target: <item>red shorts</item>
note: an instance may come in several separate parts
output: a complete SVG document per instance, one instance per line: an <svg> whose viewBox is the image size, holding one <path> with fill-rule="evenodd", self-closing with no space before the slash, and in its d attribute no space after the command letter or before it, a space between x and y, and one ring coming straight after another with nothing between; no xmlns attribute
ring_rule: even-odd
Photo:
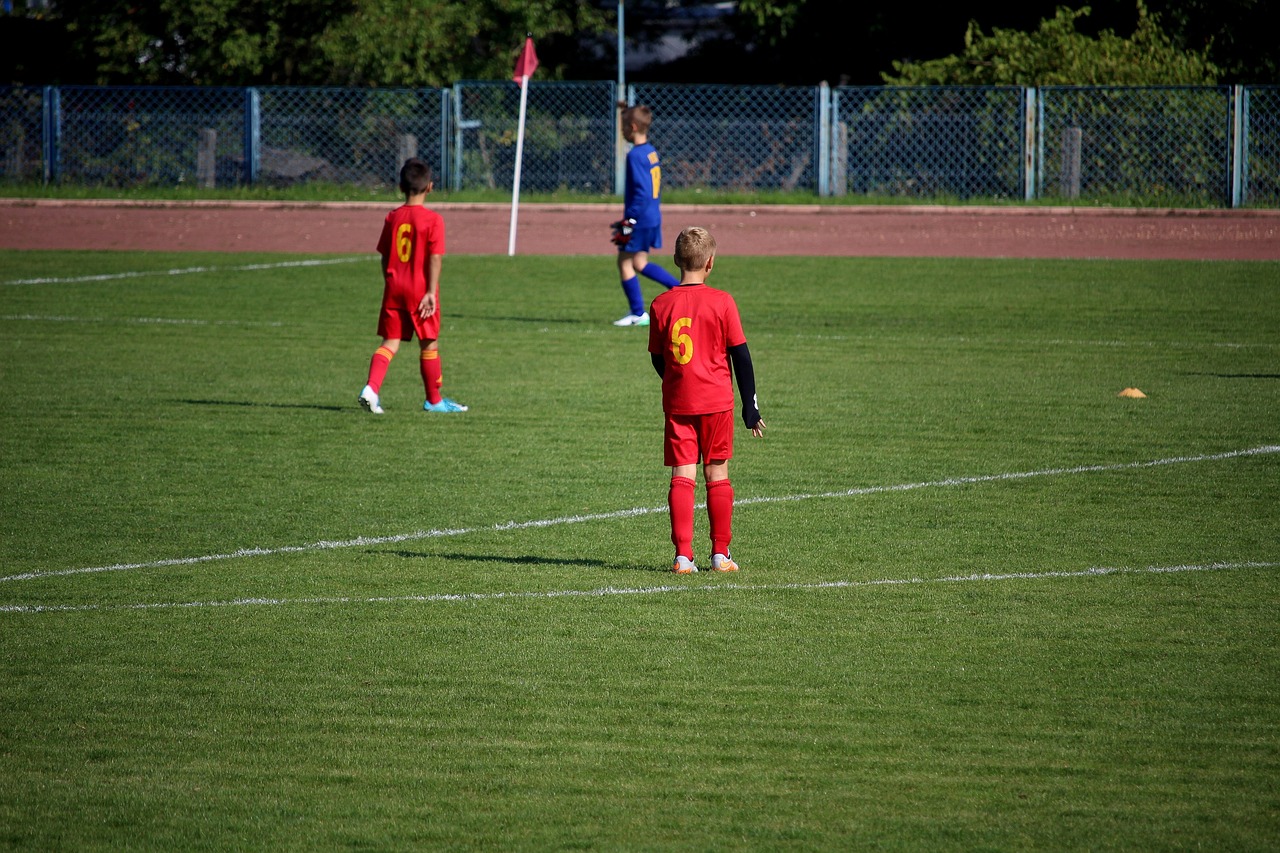
<svg viewBox="0 0 1280 853"><path fill-rule="evenodd" d="M733 410L723 412L695 415L666 415L664 438L664 464L670 466L705 463L715 460L727 460L732 458L734 429Z"/></svg>
<svg viewBox="0 0 1280 853"><path fill-rule="evenodd" d="M397 339L408 342L416 334L419 340L438 340L441 314L437 296L437 310L432 316L424 320L418 315L416 303L411 308L404 305L401 300L392 300L384 299L378 322L378 335L385 339Z"/></svg>

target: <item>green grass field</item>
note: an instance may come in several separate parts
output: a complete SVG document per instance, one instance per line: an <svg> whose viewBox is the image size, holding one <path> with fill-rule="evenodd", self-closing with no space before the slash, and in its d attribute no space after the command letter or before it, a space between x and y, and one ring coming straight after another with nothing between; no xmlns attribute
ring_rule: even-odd
<svg viewBox="0 0 1280 853"><path fill-rule="evenodd" d="M0 847L18 849L1275 850L1280 831L1280 264L722 257L711 282L736 294L754 357L766 437L737 433L734 575L671 575L658 387L642 330L611 327L624 307L610 258L447 258L443 291L445 392L472 409L450 417L425 414L413 347L392 363L378 419L354 405L373 351L380 285L375 259L259 256L0 252L0 649ZM699 510L696 546L706 562L706 518Z"/></svg>

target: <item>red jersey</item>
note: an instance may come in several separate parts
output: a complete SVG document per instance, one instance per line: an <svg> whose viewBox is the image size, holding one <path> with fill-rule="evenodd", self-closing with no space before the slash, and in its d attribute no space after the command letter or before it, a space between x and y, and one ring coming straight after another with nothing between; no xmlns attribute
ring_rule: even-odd
<svg viewBox="0 0 1280 853"><path fill-rule="evenodd" d="M649 352L664 357L664 368L662 380L663 409L666 414L693 415L719 412L734 409L734 394L728 348L746 343L736 302L729 293L699 283L681 285L664 292L654 299L650 309Z"/></svg>
<svg viewBox="0 0 1280 853"><path fill-rule="evenodd" d="M385 281L384 304L394 305L413 312L426 293L427 260L429 255L445 255L445 228L443 219L438 213L423 206L405 204L386 215L377 250L382 257Z"/></svg>

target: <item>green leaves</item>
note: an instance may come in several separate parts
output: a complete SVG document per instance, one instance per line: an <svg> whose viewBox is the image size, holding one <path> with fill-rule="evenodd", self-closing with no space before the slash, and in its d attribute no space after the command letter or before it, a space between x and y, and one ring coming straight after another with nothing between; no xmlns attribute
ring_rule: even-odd
<svg viewBox="0 0 1280 853"><path fill-rule="evenodd" d="M330 0L292 0L267 4L222 0L168 0L146 7L106 0L66 4L62 11L71 37L89 42L97 59L98 83L245 85L258 83L360 85L410 87L449 85L460 79L490 79L506 77L527 31L537 38L573 35L602 28L605 16L583 0L543 0L526 4L512 0L358 0L350 4ZM548 78L559 77L559 69L544 64L539 71Z"/></svg>
<svg viewBox="0 0 1280 853"><path fill-rule="evenodd" d="M1178 49L1160 26L1158 16L1148 12L1144 4L1139 0L1137 25L1132 36L1126 39L1104 29L1095 39L1076 30L1076 21L1091 14L1088 5L1075 11L1061 6L1054 17L1042 21L1038 30L1030 33L996 28L988 35L972 20L965 34L965 49L961 54L922 62L893 62L895 73L881 76L890 85L1194 85L1215 83L1220 70L1208 60L1208 50L1197 52Z"/></svg>

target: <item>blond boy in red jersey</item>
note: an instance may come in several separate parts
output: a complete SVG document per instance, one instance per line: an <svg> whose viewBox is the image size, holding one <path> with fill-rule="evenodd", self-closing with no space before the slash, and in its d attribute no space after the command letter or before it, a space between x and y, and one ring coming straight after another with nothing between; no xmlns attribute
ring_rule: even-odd
<svg viewBox="0 0 1280 853"><path fill-rule="evenodd" d="M367 383L358 396L359 405L373 414L384 414L380 402L380 390L391 360L397 354L401 341L409 341L416 333L420 344L420 371L426 398L423 410L440 413L466 412L469 408L441 395L442 375L438 346L440 325L439 288L443 256L445 252L445 226L440 214L425 207L425 199L433 187L431 166L414 157L402 166L399 186L407 201L386 216L377 248L382 260L384 291L377 331L383 340L371 360Z"/></svg>
<svg viewBox="0 0 1280 853"><path fill-rule="evenodd" d="M753 367L736 303L730 294L705 285L715 261L716 241L707 229L692 226L679 233L673 258L681 272L680 284L655 298L650 306L649 350L654 368L662 379L663 410L665 414L664 463L672 468L668 498L672 541L676 550L673 571L680 574L696 572L692 548L697 464L703 463L711 541L711 568L716 571L736 571L739 567L730 555L734 493L728 474L728 460L733 456L733 377L736 373L744 423L758 438L766 428L758 410Z"/></svg>

